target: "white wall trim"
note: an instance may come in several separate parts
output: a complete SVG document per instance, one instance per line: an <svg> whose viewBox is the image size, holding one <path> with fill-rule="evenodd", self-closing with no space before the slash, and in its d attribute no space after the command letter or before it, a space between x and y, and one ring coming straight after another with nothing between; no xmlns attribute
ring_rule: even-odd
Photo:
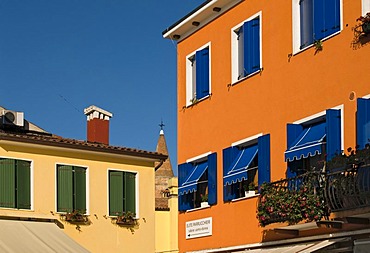
<svg viewBox="0 0 370 253"><path fill-rule="evenodd" d="M264 134L262 133L258 133L258 134L251 136L241 140L235 142L230 145L233 146L238 146L244 144L248 144L250 142L255 142L258 137L260 137Z"/></svg>
<svg viewBox="0 0 370 253"><path fill-rule="evenodd" d="M190 158L186 160L186 163L201 161L202 160L212 153L211 151L204 153L200 155Z"/></svg>
<svg viewBox="0 0 370 253"><path fill-rule="evenodd" d="M211 67L212 63L211 42L207 42L207 43L198 48L186 56L185 60L186 74L186 101L185 105L188 106L192 105L192 102L191 102L194 97L195 90L193 74L193 70L194 66L192 66L192 62L189 60L193 57L195 57L196 52L200 50L204 49L208 47L209 49L209 94L211 94L211 86L212 80L211 82L212 73L212 69Z"/></svg>

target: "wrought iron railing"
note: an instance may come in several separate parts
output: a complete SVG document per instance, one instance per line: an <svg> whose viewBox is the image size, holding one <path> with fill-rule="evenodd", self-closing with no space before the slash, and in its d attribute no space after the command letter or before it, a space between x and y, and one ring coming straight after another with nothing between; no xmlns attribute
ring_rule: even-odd
<svg viewBox="0 0 370 253"><path fill-rule="evenodd" d="M328 215L327 207L324 198L325 175L320 172L313 171L315 172L309 172L293 178L284 179L279 181L261 185L260 196L258 205L257 216L261 226L279 222L287 222L290 224L295 224L301 221L317 221Z"/></svg>
<svg viewBox="0 0 370 253"><path fill-rule="evenodd" d="M325 198L331 211L334 212L347 210L364 207L370 206L370 165L362 165L335 171L327 174L326 181Z"/></svg>

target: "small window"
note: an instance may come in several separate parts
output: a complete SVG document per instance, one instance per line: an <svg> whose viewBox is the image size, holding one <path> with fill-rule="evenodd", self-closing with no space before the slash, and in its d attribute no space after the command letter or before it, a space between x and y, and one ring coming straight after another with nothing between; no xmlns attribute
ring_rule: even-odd
<svg viewBox="0 0 370 253"><path fill-rule="evenodd" d="M85 214L87 210L86 209L86 168L82 167L66 165L57 165L57 212L66 212L70 213L76 210L78 213Z"/></svg>
<svg viewBox="0 0 370 253"><path fill-rule="evenodd" d="M229 201L244 197L253 196L256 190L258 185L260 185L264 182L270 182L270 135L259 136L258 138L239 145L229 147L223 150L223 177L224 197L224 201Z"/></svg>
<svg viewBox="0 0 370 253"><path fill-rule="evenodd" d="M208 205L213 205L217 203L217 189L216 185L217 177L217 166L216 162L217 159L216 152L205 157L195 161L182 164L179 165L179 199L179 210L184 211L200 207L202 202Z"/></svg>
<svg viewBox="0 0 370 253"><path fill-rule="evenodd" d="M237 81L257 72L261 70L261 35L260 16L257 16L232 29L232 83L238 82Z"/></svg>
<svg viewBox="0 0 370 253"><path fill-rule="evenodd" d="M194 53L188 56L186 60L186 70L187 74L186 79L186 90L187 88L186 105L188 106L210 95L210 50L209 46L205 47L205 48L198 50Z"/></svg>
<svg viewBox="0 0 370 253"><path fill-rule="evenodd" d="M287 140L288 148L285 152L285 159L288 163L287 176L289 178L302 174L311 170L322 170L322 161L326 160L328 161L337 154L341 153L341 110L330 109L325 111L324 115L299 124L287 124Z"/></svg>
<svg viewBox="0 0 370 253"><path fill-rule="evenodd" d="M294 30L293 28L294 36L294 51L297 52L311 45L316 41L321 40L339 31L340 31L341 15L341 0L293 0L293 20Z"/></svg>
<svg viewBox="0 0 370 253"><path fill-rule="evenodd" d="M128 212L133 213L135 218L137 213L136 210L136 183L137 177L136 179L137 174L132 172L110 170L109 172L109 216L118 216Z"/></svg>
<svg viewBox="0 0 370 253"><path fill-rule="evenodd" d="M28 161L11 159L1 158L0 161L0 207L22 209L31 209L31 171L31 162Z"/></svg>

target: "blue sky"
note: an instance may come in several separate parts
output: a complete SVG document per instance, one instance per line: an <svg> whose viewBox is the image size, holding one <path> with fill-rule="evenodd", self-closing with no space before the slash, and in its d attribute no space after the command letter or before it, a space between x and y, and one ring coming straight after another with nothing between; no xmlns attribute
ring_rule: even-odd
<svg viewBox="0 0 370 253"><path fill-rule="evenodd" d="M203 2L199 0L145 0L141 1L125 0L0 0L0 105L10 110L23 111L25 118L48 131L63 137L86 140L86 118L82 110L92 104L114 113L110 123L110 144L153 151L155 150L159 134L159 124L163 119L166 139L174 169L177 163L176 136L176 43L162 38L162 31L174 23Z"/></svg>

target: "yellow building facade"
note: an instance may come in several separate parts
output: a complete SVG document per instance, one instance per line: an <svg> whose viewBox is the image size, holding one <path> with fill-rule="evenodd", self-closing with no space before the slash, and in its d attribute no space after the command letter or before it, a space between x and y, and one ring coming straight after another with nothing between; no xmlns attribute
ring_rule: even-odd
<svg viewBox="0 0 370 253"><path fill-rule="evenodd" d="M168 156L160 153L121 147L114 147L106 143L94 142L94 140L84 141L63 138L45 132L28 122L24 120L25 124L14 122L9 122L6 113L15 113L3 110L3 122L0 132L0 187L2 191L0 198L0 216L2 220L14 220L20 222L32 222L36 224L43 222L56 223L63 232L88 251L93 252L155 252L156 215L154 211L155 207L155 162L164 161ZM108 121L111 116L96 106L86 113L89 121L97 119ZM59 252L80 252L75 250L69 251L64 247ZM107 126L95 125L100 132ZM33 244L27 252L33 252L31 247L38 247Z"/></svg>

